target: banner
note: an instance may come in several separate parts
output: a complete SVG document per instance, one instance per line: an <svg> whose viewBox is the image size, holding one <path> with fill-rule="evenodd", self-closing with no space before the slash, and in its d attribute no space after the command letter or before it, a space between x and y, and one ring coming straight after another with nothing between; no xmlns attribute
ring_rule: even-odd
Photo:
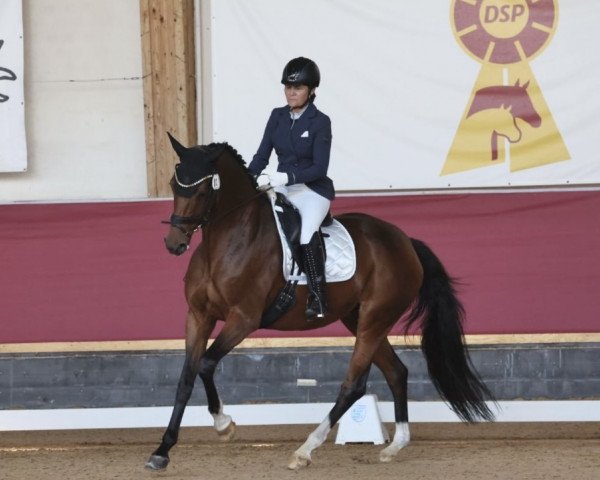
<svg viewBox="0 0 600 480"><path fill-rule="evenodd" d="M0 172L15 172L27 170L27 155L25 129L23 67L24 60L22 18L22 0L1 0L0 5Z"/></svg>
<svg viewBox="0 0 600 480"><path fill-rule="evenodd" d="M507 161L511 172L571 159L568 151L530 66L529 62L543 50L551 39L556 29L558 17L557 0L540 0L534 3L523 0L501 0L475 1L453 0L451 18L455 37L465 52L481 63L482 67L442 171L442 175L490 166Z"/></svg>
<svg viewBox="0 0 600 480"><path fill-rule="evenodd" d="M316 100L316 106L331 118L333 139L329 173L338 192L596 185L600 184L598 144L600 137L600 55L595 54L600 41L600 0L430 0L416 3L393 0L304 0L302 10L292 0L212 0L210 21L211 69L204 77L211 79L213 139L231 143L249 161L255 153L272 108L286 104L280 82L283 65L294 56L306 56L318 62L322 78ZM275 168L274 156L269 168Z"/></svg>

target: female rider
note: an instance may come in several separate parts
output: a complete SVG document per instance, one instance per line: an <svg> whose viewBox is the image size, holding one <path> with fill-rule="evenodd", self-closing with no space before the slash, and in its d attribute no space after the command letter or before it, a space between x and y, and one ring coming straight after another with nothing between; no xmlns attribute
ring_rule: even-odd
<svg viewBox="0 0 600 480"><path fill-rule="evenodd" d="M308 280L309 295L306 308L306 315L309 320L324 317L328 308L325 290L324 255L318 230L328 211L335 194L332 180L327 176L332 138L330 118L314 106L315 90L320 85L320 72L315 62L307 58L297 57L288 62L283 71L282 78L287 105L273 110L267 123L262 141L248 168L257 178L258 188L264 188L269 185L285 195L292 204L299 210L302 222L300 242L304 269ZM270 174L260 174L268 163L273 148L278 156L278 172Z"/></svg>

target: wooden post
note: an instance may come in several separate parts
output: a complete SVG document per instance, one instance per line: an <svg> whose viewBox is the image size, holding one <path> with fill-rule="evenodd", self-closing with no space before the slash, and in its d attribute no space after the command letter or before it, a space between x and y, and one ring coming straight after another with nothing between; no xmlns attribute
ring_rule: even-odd
<svg viewBox="0 0 600 480"><path fill-rule="evenodd" d="M141 25L142 29L141 35L144 85L144 104L148 195L152 197L171 196L169 183L177 159L168 139L167 130L186 146L195 145L197 141L194 23L194 0L140 0Z"/></svg>

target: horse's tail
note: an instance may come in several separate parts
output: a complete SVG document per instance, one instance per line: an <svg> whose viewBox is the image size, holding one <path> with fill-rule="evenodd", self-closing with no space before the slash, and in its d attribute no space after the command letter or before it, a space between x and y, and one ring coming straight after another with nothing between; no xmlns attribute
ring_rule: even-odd
<svg viewBox="0 0 600 480"><path fill-rule="evenodd" d="M462 323L464 316L464 309L456 294L453 281L438 258L426 244L419 240L410 239L424 270L424 277L418 298L410 315L407 320L406 330L419 318L422 335L421 347L427 363L430 378L442 398L448 402L455 413L464 421L472 422L478 419L493 420L494 416L486 404L485 399L493 400L492 394L480 379L472 364L463 339Z"/></svg>

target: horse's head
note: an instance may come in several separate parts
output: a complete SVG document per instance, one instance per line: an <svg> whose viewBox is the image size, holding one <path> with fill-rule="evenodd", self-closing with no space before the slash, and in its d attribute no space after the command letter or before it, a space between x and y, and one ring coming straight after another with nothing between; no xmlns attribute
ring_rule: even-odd
<svg viewBox="0 0 600 480"><path fill-rule="evenodd" d="M518 79L514 86L510 87L511 91L510 97L512 101L511 103L513 116L526 122L531 126L535 128L539 127L542 121L541 117L536 110L527 91L530 82L528 80L525 84L521 85Z"/></svg>
<svg viewBox="0 0 600 480"><path fill-rule="evenodd" d="M223 225L222 218L235 219L235 212L243 213L252 200L263 194L256 192L256 181L246 168L244 161L235 149L226 143L214 143L204 146L185 147L169 134L170 141L180 161L175 167L175 171L170 183L174 196L174 210L168 223L171 227L165 239L166 248L175 255L180 255L187 250L193 233L197 230L214 224Z"/></svg>
<svg viewBox="0 0 600 480"><path fill-rule="evenodd" d="M168 134L172 145L179 158L180 162L175 166L175 171L170 183L174 196L174 208L169 223L171 227L165 239L165 244L169 252L176 255L180 255L188 249L191 238L194 232L206 224L215 202L216 193L220 186L220 179L215 162L221 151L214 145L205 147L199 146L187 148L180 144L175 138Z"/></svg>
<svg viewBox="0 0 600 480"><path fill-rule="evenodd" d="M513 117L527 122L531 127L538 128L541 124L542 120L535 108L528 93L529 81L521 85L518 79L514 85L496 85L482 88L477 91L467 115L467 117L484 110L510 107Z"/></svg>

